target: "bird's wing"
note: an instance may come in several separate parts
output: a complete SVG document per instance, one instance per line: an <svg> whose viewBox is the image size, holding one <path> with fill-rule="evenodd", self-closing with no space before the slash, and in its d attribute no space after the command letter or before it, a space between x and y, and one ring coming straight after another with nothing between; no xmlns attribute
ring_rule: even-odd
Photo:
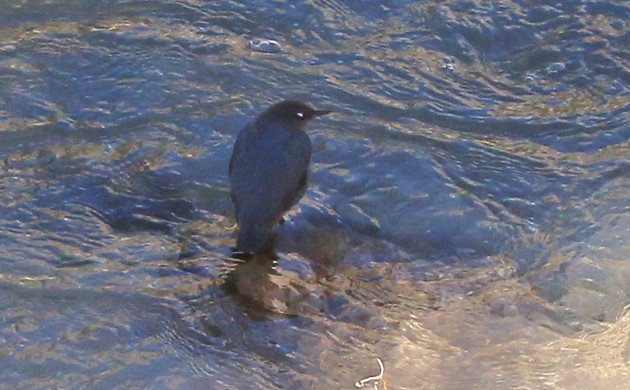
<svg viewBox="0 0 630 390"><path fill-rule="evenodd" d="M228 169L228 173L231 174L233 169L234 163L236 158L239 154L241 149L241 145L244 143L244 139L248 137L249 133L251 133L252 123L249 123L240 131L238 135L234 145L232 154L229 163Z"/></svg>
<svg viewBox="0 0 630 390"><path fill-rule="evenodd" d="M243 153L243 149L242 145L245 143L247 138L251 136L251 132L253 131L253 123L249 123L240 131L235 142L232 153L229 163L228 170L228 174L232 179L232 174L234 167L235 162ZM231 187L230 196L232 203L236 204L236 194L235 196L233 185Z"/></svg>
<svg viewBox="0 0 630 390"><path fill-rule="evenodd" d="M275 221L301 198L306 187L311 150L310 141L305 133L290 133L282 129L267 129L266 136L262 137L250 128L246 128L238 138L235 147L231 160L230 177L233 201L239 210L250 218L256 220Z"/></svg>

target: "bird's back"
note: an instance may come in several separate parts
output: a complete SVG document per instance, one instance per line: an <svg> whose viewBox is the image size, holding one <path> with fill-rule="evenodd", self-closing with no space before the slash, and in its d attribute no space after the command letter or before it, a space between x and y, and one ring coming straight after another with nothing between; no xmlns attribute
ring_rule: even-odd
<svg viewBox="0 0 630 390"><path fill-rule="evenodd" d="M311 143L306 133L299 129L289 129L279 124L270 124L262 125L253 123L246 126L238 136L230 162L229 170L232 200L236 207L236 214L240 229L237 246L240 251L255 251L266 242L268 233L285 212L293 206L304 194L308 180L308 168L311 152Z"/></svg>

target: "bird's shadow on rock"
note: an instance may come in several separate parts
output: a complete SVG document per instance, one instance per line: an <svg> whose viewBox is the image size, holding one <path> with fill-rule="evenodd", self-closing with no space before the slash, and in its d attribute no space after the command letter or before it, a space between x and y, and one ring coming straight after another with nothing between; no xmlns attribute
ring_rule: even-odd
<svg viewBox="0 0 630 390"><path fill-rule="evenodd" d="M300 307L305 298L309 295L310 290L307 284L294 274L278 267L278 257L273 255L262 253L264 254L256 254L245 257L239 254L226 263L224 268L225 272L221 276L221 289L227 295L253 319L264 320L277 315L286 316L298 316L302 310Z"/></svg>

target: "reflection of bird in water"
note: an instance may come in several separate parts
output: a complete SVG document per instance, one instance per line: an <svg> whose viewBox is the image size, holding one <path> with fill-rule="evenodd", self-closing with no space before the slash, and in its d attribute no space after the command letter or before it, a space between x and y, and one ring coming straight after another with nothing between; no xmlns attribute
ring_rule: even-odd
<svg viewBox="0 0 630 390"><path fill-rule="evenodd" d="M228 294L247 307L250 314L264 316L271 313L286 315L295 315L299 313L297 307L308 294L308 289L300 280L281 273L276 269L276 257L272 257L265 254L256 254L246 261L240 261L232 265L223 280L222 289Z"/></svg>
<svg viewBox="0 0 630 390"><path fill-rule="evenodd" d="M231 189L231 198L234 203L239 230L236 246L237 251L251 253L259 253L265 250L268 245L270 232L286 212L300 200L306 191L308 185L309 165L311 153L311 142L305 131L306 124L313 118L331 112L326 110L316 110L301 101L283 101L272 106L257 117L255 121L245 126L239 134L235 144L229 166L229 174Z"/></svg>

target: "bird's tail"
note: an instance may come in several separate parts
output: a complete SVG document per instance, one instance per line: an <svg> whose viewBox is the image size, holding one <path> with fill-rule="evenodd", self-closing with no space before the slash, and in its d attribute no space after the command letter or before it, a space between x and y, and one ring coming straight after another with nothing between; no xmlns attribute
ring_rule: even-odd
<svg viewBox="0 0 630 390"><path fill-rule="evenodd" d="M236 247L239 252L259 253L264 249L269 237L269 229L263 226L257 225L252 225L248 226L241 226L237 238Z"/></svg>

